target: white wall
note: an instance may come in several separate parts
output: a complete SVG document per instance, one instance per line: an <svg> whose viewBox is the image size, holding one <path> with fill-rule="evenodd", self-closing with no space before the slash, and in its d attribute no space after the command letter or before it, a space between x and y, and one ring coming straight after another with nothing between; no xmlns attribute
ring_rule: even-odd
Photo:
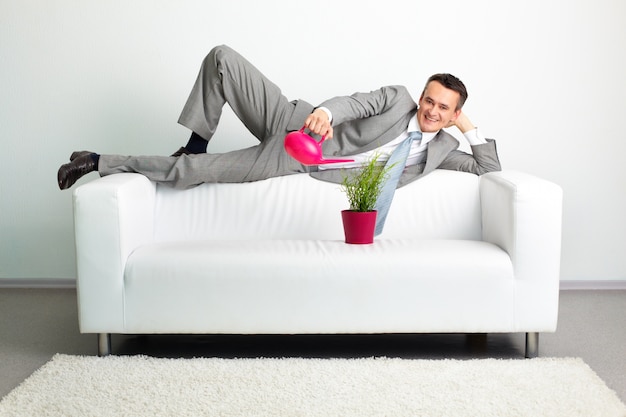
<svg viewBox="0 0 626 417"><path fill-rule="evenodd" d="M317 0L313 3L288 0L171 1L161 0L0 0L0 278L75 278L71 191L58 191L55 172L73 150L87 149L103 153L142 154L169 154L186 142L189 132L176 122L203 57L213 45L225 43L239 50L282 87L286 96L316 103L331 96L371 90L386 84L406 84L418 95L426 78L433 72L452 72L465 81L471 94L465 110L486 136L496 138L504 168L523 170L552 180L565 188L562 280L626 280L626 197L625 138L621 126L626 105L626 2L619 0L529 0L522 2L451 0L446 2L391 0ZM209 150L222 151L255 143L228 111ZM79 183L95 179L92 173Z"/></svg>

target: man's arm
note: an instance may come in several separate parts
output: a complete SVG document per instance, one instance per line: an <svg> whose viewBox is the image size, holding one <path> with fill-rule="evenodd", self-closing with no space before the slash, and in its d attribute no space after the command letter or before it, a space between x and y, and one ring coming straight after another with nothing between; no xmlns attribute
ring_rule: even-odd
<svg viewBox="0 0 626 417"><path fill-rule="evenodd" d="M488 140L478 133L477 129L464 112L461 112L458 117L446 127L456 126L462 133L471 146L472 154L468 154L458 150L452 152L443 162L439 168L458 170L474 173L480 175L489 172L502 170L499 160L494 140Z"/></svg>
<svg viewBox="0 0 626 417"><path fill-rule="evenodd" d="M416 106L406 88L402 86L388 86L366 93L355 93L349 96L341 96L332 98L323 102L305 121L305 127L309 128L313 133L327 136L327 138L332 138L333 132L331 122L336 125L352 120L361 119L379 115L388 111L393 108L398 108L398 111L403 113L408 112ZM332 122L329 118L329 113L332 113Z"/></svg>

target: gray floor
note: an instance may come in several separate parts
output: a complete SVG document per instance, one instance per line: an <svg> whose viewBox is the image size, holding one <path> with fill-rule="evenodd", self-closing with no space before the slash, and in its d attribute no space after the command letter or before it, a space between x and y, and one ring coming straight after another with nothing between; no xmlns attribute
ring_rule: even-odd
<svg viewBox="0 0 626 417"><path fill-rule="evenodd" d="M522 334L491 334L487 336L443 335L386 335L322 336L130 336L114 335L112 345L114 354L143 354L162 357L184 357L205 356L228 357L282 357L286 356L309 357L359 357L380 356L414 358L523 358L524 338ZM97 344L95 335L81 335L78 330L76 296L74 289L0 289L0 397L4 396L57 353L87 355L96 355ZM561 357L581 357L626 404L626 291L561 291L558 332L540 335L540 356Z"/></svg>

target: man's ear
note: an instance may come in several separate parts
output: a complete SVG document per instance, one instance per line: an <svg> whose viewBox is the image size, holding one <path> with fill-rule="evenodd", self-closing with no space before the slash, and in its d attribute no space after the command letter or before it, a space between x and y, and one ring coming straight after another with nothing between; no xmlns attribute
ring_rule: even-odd
<svg viewBox="0 0 626 417"><path fill-rule="evenodd" d="M456 110L450 120L446 127L448 128L451 127L455 126L455 123L459 116L461 115L462 111L461 109L457 110Z"/></svg>

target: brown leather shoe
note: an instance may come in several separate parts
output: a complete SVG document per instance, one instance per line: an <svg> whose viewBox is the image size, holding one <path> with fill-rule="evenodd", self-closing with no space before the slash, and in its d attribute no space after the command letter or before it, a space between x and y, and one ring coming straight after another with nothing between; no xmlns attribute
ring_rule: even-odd
<svg viewBox="0 0 626 417"><path fill-rule="evenodd" d="M179 157L184 154L184 155L188 155L192 153L184 147L182 147L170 156L175 157Z"/></svg>
<svg viewBox="0 0 626 417"><path fill-rule="evenodd" d="M62 190L69 188L80 178L85 175L96 170L96 164L91 155L93 153L84 151L82 155L78 156L71 162L63 165L59 168L57 176L59 188Z"/></svg>

